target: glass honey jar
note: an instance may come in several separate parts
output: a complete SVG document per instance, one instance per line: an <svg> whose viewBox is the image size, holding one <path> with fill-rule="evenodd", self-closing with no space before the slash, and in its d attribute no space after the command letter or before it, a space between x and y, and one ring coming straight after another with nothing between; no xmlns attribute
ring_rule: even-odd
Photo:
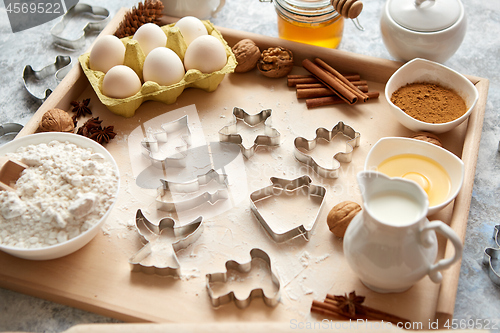
<svg viewBox="0 0 500 333"><path fill-rule="evenodd" d="M288 40L330 48L337 48L341 41L343 35L344 23L344 19L333 7L330 0L273 0L277 14L277 21L279 37Z"/></svg>

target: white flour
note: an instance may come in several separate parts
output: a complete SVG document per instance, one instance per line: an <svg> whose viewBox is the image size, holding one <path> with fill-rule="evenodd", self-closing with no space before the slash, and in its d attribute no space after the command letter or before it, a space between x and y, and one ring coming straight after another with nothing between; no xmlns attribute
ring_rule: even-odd
<svg viewBox="0 0 500 333"><path fill-rule="evenodd" d="M101 154L95 153L90 149L77 147L75 144L53 141L47 144L30 145L19 149L8 156L21 161L29 166L17 181L15 192L0 191L0 244L7 246L23 248L36 248L54 245L75 237L87 230L97 223L106 212L114 200L118 184L118 177L111 163L107 162Z"/></svg>

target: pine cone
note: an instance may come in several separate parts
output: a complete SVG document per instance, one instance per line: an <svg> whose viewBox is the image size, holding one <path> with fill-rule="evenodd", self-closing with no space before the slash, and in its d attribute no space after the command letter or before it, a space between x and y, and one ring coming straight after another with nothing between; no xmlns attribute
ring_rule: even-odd
<svg viewBox="0 0 500 333"><path fill-rule="evenodd" d="M134 6L125 16L115 33L115 37L121 38L134 35L138 28L144 24L149 23L154 23L159 25L159 20L162 16L162 12L164 7L162 2L158 0L145 0L144 3L139 2L137 8Z"/></svg>

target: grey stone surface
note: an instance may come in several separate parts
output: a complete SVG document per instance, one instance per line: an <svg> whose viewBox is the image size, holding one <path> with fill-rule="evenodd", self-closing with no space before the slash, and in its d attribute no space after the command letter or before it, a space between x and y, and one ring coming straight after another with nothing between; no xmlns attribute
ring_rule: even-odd
<svg viewBox="0 0 500 333"><path fill-rule="evenodd" d="M464 323L470 319L478 321L495 320L500 327L500 288L490 281L482 264L484 247L493 246L492 233L500 215L500 205L498 199L500 180L500 154L497 150L500 137L499 128L500 76L500 1L467 0L464 4L468 20L468 29L463 43L455 55L447 61L446 65L462 73L488 78L490 85L478 160L455 309L454 318ZM21 75L25 65L31 64L36 70L54 61L56 54L71 55L74 63L78 63L76 57L86 49L72 52L58 48L53 45L49 31L58 19L34 28L13 34L9 25L5 7L2 2L0 9L0 123L10 122L27 123L41 104L35 100L24 89ZM116 322L115 320L0 288L0 331L60 332L76 324L91 323ZM216 18L210 19L215 25L277 37L276 16L273 4L252 0L227 0L226 5ZM359 18L366 31L360 31L350 22L346 22L344 37L339 49L366 55L392 59L383 44L380 34L379 21L384 0L365 0L363 11ZM104 6L110 10L112 17L120 7L131 7L138 2L127 0L107 0ZM99 1L85 1L90 5L104 5ZM95 37L88 36L87 48Z"/></svg>

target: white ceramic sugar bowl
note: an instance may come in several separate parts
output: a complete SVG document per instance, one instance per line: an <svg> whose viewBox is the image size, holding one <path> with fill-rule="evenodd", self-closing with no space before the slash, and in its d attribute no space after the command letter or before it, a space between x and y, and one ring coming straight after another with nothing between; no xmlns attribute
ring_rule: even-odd
<svg viewBox="0 0 500 333"><path fill-rule="evenodd" d="M422 58L442 63L452 56L457 50L463 41L466 31L466 18L463 5L460 0L387 0L381 16L380 26L383 41L390 54L398 60L407 61L416 58Z"/></svg>

